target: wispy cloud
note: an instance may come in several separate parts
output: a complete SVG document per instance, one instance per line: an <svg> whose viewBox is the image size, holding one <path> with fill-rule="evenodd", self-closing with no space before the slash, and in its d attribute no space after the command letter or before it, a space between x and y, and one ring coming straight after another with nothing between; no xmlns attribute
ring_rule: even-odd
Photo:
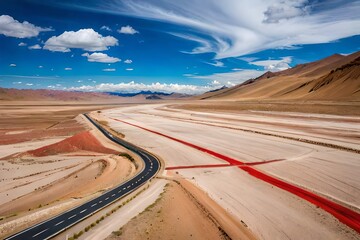
<svg viewBox="0 0 360 240"><path fill-rule="evenodd" d="M67 67L63 69L66 71L71 71L73 69L69 67Z"/></svg>
<svg viewBox="0 0 360 240"><path fill-rule="evenodd" d="M265 60L249 62L249 64L260 66L264 67L264 70L271 71L273 72L285 70L289 68L290 68L290 64L292 60L292 57L288 56L289 57L284 57L278 60L274 60L270 59L271 60Z"/></svg>
<svg viewBox="0 0 360 240"><path fill-rule="evenodd" d="M102 71L107 72L113 72L117 70L114 68L105 68L107 69L103 69Z"/></svg>
<svg viewBox="0 0 360 240"><path fill-rule="evenodd" d="M27 47L31 50L37 50L41 49L41 46L38 44L37 44Z"/></svg>
<svg viewBox="0 0 360 240"><path fill-rule="evenodd" d="M16 67L16 64L13 63L8 66L12 67Z"/></svg>
<svg viewBox="0 0 360 240"><path fill-rule="evenodd" d="M209 75L196 75L190 76L190 78L201 79L205 80L213 84L221 85L232 86L239 84L249 79L258 77L258 76L262 75L265 71L253 70L238 70L236 71L224 73L216 73Z"/></svg>
<svg viewBox="0 0 360 240"><path fill-rule="evenodd" d="M108 26L104 26L106 25L102 26L100 29L102 30L111 31L113 30Z"/></svg>
<svg viewBox="0 0 360 240"><path fill-rule="evenodd" d="M289 0L227 0L223 1L208 0L206 5L203 0L191 0L175 1L159 0L153 1L139 0L137 1L115 1L111 4L107 4L95 10L109 12L115 14L127 15L181 25L190 29L193 34L175 33L171 34L196 42L200 45L188 52L193 53L201 53L212 52L216 54L216 58L236 57L268 49L281 48L304 44L327 43L338 39L360 34L360 1L337 0L337 4L329 4L325 1Z"/></svg>
<svg viewBox="0 0 360 240"><path fill-rule="evenodd" d="M217 67L224 67L224 63L220 61L215 61L214 63L208 62L204 62L207 64Z"/></svg>

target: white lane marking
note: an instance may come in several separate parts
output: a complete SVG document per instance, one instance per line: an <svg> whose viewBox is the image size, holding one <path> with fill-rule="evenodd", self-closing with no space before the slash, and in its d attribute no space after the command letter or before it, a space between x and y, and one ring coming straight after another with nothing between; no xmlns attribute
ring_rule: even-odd
<svg viewBox="0 0 360 240"><path fill-rule="evenodd" d="M120 193L122 191L120 190L117 192Z"/></svg>
<svg viewBox="0 0 360 240"><path fill-rule="evenodd" d="M86 211L88 209L85 209L80 212L81 213L82 213Z"/></svg>
<svg viewBox="0 0 360 240"><path fill-rule="evenodd" d="M97 203L96 203L92 205L90 206L93 207L97 205Z"/></svg>
<svg viewBox="0 0 360 240"><path fill-rule="evenodd" d="M99 201L99 204L103 202L101 201Z"/></svg>
<svg viewBox="0 0 360 240"><path fill-rule="evenodd" d="M32 236L33 237L35 237L39 235L48 230L49 229L46 229Z"/></svg>
<svg viewBox="0 0 360 240"><path fill-rule="evenodd" d="M60 222L59 222L56 224L54 225L56 226L64 222L64 220Z"/></svg>
<svg viewBox="0 0 360 240"><path fill-rule="evenodd" d="M110 198L108 197L104 200L108 200Z"/></svg>
<svg viewBox="0 0 360 240"><path fill-rule="evenodd" d="M110 195L113 197L116 195L114 194Z"/></svg>
<svg viewBox="0 0 360 240"><path fill-rule="evenodd" d="M67 219L70 219L76 216L76 214L73 215Z"/></svg>

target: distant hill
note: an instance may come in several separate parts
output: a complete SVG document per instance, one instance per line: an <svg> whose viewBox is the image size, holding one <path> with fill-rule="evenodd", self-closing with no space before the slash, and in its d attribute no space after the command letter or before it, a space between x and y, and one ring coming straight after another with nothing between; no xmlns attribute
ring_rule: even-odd
<svg viewBox="0 0 360 240"><path fill-rule="evenodd" d="M0 101L90 101L113 100L119 99L119 98L105 93L91 92L67 91L58 90L38 89L22 89L4 88L0 88Z"/></svg>
<svg viewBox="0 0 360 240"><path fill-rule="evenodd" d="M139 101L148 99L150 100L159 99L157 100L164 99L170 100L177 99L181 99L189 97L190 95L175 93L154 92L150 91L143 91L136 93L127 93L105 92L92 92L70 91L57 90L39 89L24 89L2 88L0 86L0 101L63 101L86 102L91 101L102 102L100 101L107 102L130 101Z"/></svg>
<svg viewBox="0 0 360 240"><path fill-rule="evenodd" d="M199 99L205 99L240 100L259 100L263 99L276 100L294 100L298 99L305 100L320 100L343 101L360 101L360 51L347 56L336 54L320 60L305 64L301 64L289 69L275 73L267 72L261 76L255 79L250 79L239 85L223 90L217 91L210 93L205 93L196 97Z"/></svg>

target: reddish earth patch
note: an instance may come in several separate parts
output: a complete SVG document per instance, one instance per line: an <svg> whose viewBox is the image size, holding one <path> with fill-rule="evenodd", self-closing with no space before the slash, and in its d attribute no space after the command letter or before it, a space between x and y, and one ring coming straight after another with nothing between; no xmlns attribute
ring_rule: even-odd
<svg viewBox="0 0 360 240"><path fill-rule="evenodd" d="M75 152L80 150L87 151L104 153L111 154L115 154L117 151L104 147L89 131L85 131L63 140L57 143L46 146L33 150L26 152L29 154L39 157L58 154L63 153Z"/></svg>
<svg viewBox="0 0 360 240"><path fill-rule="evenodd" d="M199 150L226 161L231 165L241 165L237 167L244 171L245 171L254 177L286 191L295 195L321 208L331 214L335 217L340 221L356 231L360 234L360 214L352 210L338 204L325 198L306 190L271 176L264 173L248 165L248 166L242 162L238 160L221 154L213 151L193 144L170 136L164 134L159 132L124 121L118 119L112 118L113 120L127 124L144 130L167 138Z"/></svg>

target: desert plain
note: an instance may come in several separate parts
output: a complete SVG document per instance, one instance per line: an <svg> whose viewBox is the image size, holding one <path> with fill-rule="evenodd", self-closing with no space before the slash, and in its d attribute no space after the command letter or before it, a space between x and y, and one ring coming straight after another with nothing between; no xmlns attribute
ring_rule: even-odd
<svg viewBox="0 0 360 240"><path fill-rule="evenodd" d="M77 239L205 239L358 239L358 233L331 213L301 197L249 172L249 168L310 192L358 214L360 206L360 164L359 160L360 144L360 114L356 103L337 104L325 103L311 104L302 111L291 111L291 103L268 102L264 103L201 101L170 101L166 100L128 103L88 104L4 104L1 108L1 144L0 233L3 237L30 226L80 204L125 181L135 175L141 168L141 162L136 155L112 143L99 133L81 114L91 111L91 116L118 136L158 156L162 161L162 168L157 177L117 212L109 216L94 228L85 232ZM112 207L111 206L61 234L55 239L63 239L77 233Z"/></svg>

